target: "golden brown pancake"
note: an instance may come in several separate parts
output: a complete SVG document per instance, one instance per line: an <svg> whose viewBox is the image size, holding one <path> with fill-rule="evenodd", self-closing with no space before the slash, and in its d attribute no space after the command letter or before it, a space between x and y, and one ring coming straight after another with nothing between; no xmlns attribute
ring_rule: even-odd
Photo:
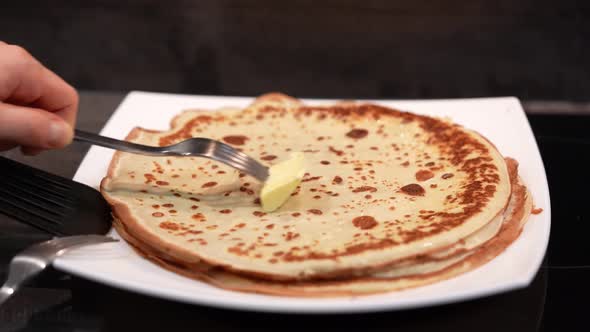
<svg viewBox="0 0 590 332"><path fill-rule="evenodd" d="M275 212L264 214L256 198L261 186L253 179L214 161L196 158L163 158L140 156L117 152L101 187L103 194L113 207L121 231L128 240L154 260L161 260L184 271L207 271L207 280L250 280L303 281L317 279L342 279L386 273L398 279L413 273L442 276L440 271L468 261L480 247L499 237L510 201L519 210L527 200L515 200L511 175L515 178L516 166L509 167L495 147L479 134L443 120L399 111L375 105L350 103L318 107L305 106L295 99L279 94L271 94L259 98L246 109L225 109L214 112L186 111L173 120L171 131L157 132L136 128L127 136L130 141L151 145L167 145L191 137L201 136L225 141L269 165L284 159L293 151L303 151L306 155L308 173L293 197ZM383 291L400 287L380 287ZM211 278L212 271L221 271Z"/></svg>
<svg viewBox="0 0 590 332"><path fill-rule="evenodd" d="M529 215L532 207L532 200L526 188L519 182L514 172L512 183L514 187L509 206L504 213L499 232L472 250L461 252L440 260L433 260L431 256L407 262L367 276L344 279L297 282L282 282L263 280L246 277L211 266L181 262L163 252L158 248L149 247L143 242L131 235L122 223L115 221L115 226L118 231L132 246L141 255L169 270L188 277L208 282L221 288L238 291L287 296L308 296L313 297L336 296L344 296L368 294L399 290L428 284L447 279L479 267L494 258L507 248L519 236L523 226Z"/></svg>

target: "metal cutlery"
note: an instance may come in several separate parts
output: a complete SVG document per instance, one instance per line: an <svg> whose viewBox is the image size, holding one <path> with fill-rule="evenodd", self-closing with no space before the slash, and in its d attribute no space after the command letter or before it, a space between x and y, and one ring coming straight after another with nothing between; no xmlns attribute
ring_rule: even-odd
<svg viewBox="0 0 590 332"><path fill-rule="evenodd" d="M194 156L207 158L221 162L254 177L262 182L266 180L268 176L268 168L253 158L225 143L206 138L191 138L173 145L159 147L143 145L107 137L79 130L75 130L74 140L126 152L154 156Z"/></svg>
<svg viewBox="0 0 590 332"><path fill-rule="evenodd" d="M0 305L13 295L16 291L32 278L40 273L47 267L53 263L55 259L72 249L93 244L112 242L118 241L107 236L95 235L79 235L75 236L57 238L34 245L17 254L10 262L8 276L4 284L0 289Z"/></svg>

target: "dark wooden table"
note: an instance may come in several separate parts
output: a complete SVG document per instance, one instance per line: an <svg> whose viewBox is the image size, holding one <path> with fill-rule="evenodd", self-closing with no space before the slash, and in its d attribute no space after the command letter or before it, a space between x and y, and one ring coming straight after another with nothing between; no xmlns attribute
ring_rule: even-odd
<svg viewBox="0 0 590 332"><path fill-rule="evenodd" d="M552 199L552 235L545 261L531 285L525 289L461 303L407 311L357 315L285 315L254 313L217 309L176 303L127 292L73 277L51 270L17 295L0 309L0 331L59 331L166 330L170 331L245 330L301 331L306 329L323 326L331 329L363 331L373 330L450 331L588 331L586 299L590 297L590 254L590 215L587 211L587 193L585 189L590 179L588 171L590 135L590 118L587 105L562 102L527 102L525 106L542 152L550 184ZM72 177L87 150L87 146L74 144L65 150L48 152L38 157L23 157L16 150L0 154L65 177ZM98 132L125 94L125 93L81 92L79 128ZM0 215L0 234L29 239L43 235ZM10 248L0 243L0 274L9 258Z"/></svg>

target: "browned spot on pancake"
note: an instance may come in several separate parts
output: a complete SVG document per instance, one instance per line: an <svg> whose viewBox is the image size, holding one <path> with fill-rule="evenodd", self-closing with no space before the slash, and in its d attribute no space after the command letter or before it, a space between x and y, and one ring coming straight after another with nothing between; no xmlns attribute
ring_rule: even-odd
<svg viewBox="0 0 590 332"><path fill-rule="evenodd" d="M406 167L410 165L409 161L406 161L402 163L401 166Z"/></svg>
<svg viewBox="0 0 590 332"><path fill-rule="evenodd" d="M248 256L249 251L247 249L243 249L239 247L241 246L234 246L227 249L228 252L233 253L239 256Z"/></svg>
<svg viewBox="0 0 590 332"><path fill-rule="evenodd" d="M155 204L151 206L155 209L159 209L160 207L160 205L156 204Z"/></svg>
<svg viewBox="0 0 590 332"><path fill-rule="evenodd" d="M204 215L201 213L196 213L198 214L194 214L190 217L193 219L199 221L204 221L206 219Z"/></svg>
<svg viewBox="0 0 590 332"><path fill-rule="evenodd" d="M290 231L285 234L281 235L285 238L286 241L290 241L294 239L299 237L300 235L299 233L295 233Z"/></svg>
<svg viewBox="0 0 590 332"><path fill-rule="evenodd" d="M423 187L417 184L409 184L407 185L402 187L400 190L405 193L409 195L416 196L423 196L425 193L425 191Z"/></svg>
<svg viewBox="0 0 590 332"><path fill-rule="evenodd" d="M374 228L378 223L372 216L358 216L360 217L355 217L352 221L354 226L363 230L370 229Z"/></svg>
<svg viewBox="0 0 590 332"><path fill-rule="evenodd" d="M320 195L316 195L312 198L316 199L320 199L322 197Z"/></svg>
<svg viewBox="0 0 590 332"><path fill-rule="evenodd" d="M159 174L163 174L164 172L163 167L158 163L154 161L153 163L155 167L156 168L152 171L159 173Z"/></svg>
<svg viewBox="0 0 590 332"><path fill-rule="evenodd" d="M444 179L448 179L453 177L455 175L451 173L446 173L442 175L441 178Z"/></svg>
<svg viewBox="0 0 590 332"><path fill-rule="evenodd" d="M338 176L335 176L332 181L332 184L338 184L342 183L343 180L342 177Z"/></svg>
<svg viewBox="0 0 590 332"><path fill-rule="evenodd" d="M330 146L329 147L329 151L334 153L338 156L342 156L344 153L344 151L335 149L334 147Z"/></svg>
<svg viewBox="0 0 590 332"><path fill-rule="evenodd" d="M360 186L362 187L358 187L352 190L353 193L365 192L367 191L372 192L376 192L377 190L377 188L370 186Z"/></svg>
<svg viewBox="0 0 590 332"><path fill-rule="evenodd" d="M367 199L371 199L372 197L372 195L365 195L364 198Z"/></svg>
<svg viewBox="0 0 590 332"><path fill-rule="evenodd" d="M163 229L175 231L180 229L180 226L177 224L173 222L167 221L159 223L159 227Z"/></svg>
<svg viewBox="0 0 590 332"><path fill-rule="evenodd" d="M257 199L254 199L253 203L256 204L260 204L260 198L255 198Z"/></svg>
<svg viewBox="0 0 590 332"><path fill-rule="evenodd" d="M368 130L364 129L360 129L356 128L358 129L353 129L346 134L346 136L355 139L360 139L366 137L368 134Z"/></svg>
<svg viewBox="0 0 590 332"><path fill-rule="evenodd" d="M220 210L219 213L226 214L228 214L232 212L232 210L230 209L222 209L224 210Z"/></svg>
<svg viewBox="0 0 590 332"><path fill-rule="evenodd" d="M221 116L216 118L208 115L200 115L188 121L185 125L175 132L169 135L160 138L159 143L160 146L170 145L181 140L190 138L192 137L191 133L193 129L198 128L201 124L205 124L209 123L213 121L219 121L225 118Z"/></svg>
<svg viewBox="0 0 590 332"><path fill-rule="evenodd" d="M172 194L176 197L181 197L181 194L177 193Z"/></svg>
<svg viewBox="0 0 590 332"><path fill-rule="evenodd" d="M277 156L273 155L266 155L260 158L263 160L268 161L273 160L277 158Z"/></svg>
<svg viewBox="0 0 590 332"><path fill-rule="evenodd" d="M531 214L537 215L543 212L543 209L541 208L537 208L533 207L532 211L531 209Z"/></svg>
<svg viewBox="0 0 590 332"><path fill-rule="evenodd" d="M302 179L302 182L306 182L313 181L317 180L321 178L321 176L314 176L316 177L311 177Z"/></svg>
<svg viewBox="0 0 590 332"><path fill-rule="evenodd" d="M249 195L253 195L254 193L254 191L244 186L243 186L238 189L242 192L246 192Z"/></svg>
<svg viewBox="0 0 590 332"><path fill-rule="evenodd" d="M196 210L194 209L198 209L198 206L194 205L193 206L192 204L191 209Z"/></svg>
<svg viewBox="0 0 590 332"><path fill-rule="evenodd" d="M424 181L428 180L434 177L434 173L428 170L421 170L417 172L416 172L415 176L416 180L421 182Z"/></svg>
<svg viewBox="0 0 590 332"><path fill-rule="evenodd" d="M321 210L317 209L308 209L310 210L306 210L308 211L306 212L317 215L321 215L323 212Z"/></svg>
<svg viewBox="0 0 590 332"><path fill-rule="evenodd" d="M145 183L147 184L152 182L155 181L156 181L156 179L154 175L149 173L145 173L144 176L146 179Z"/></svg>
<svg viewBox="0 0 590 332"><path fill-rule="evenodd" d="M261 217L266 215L267 214L261 211L254 211L252 214L257 217Z"/></svg>
<svg viewBox="0 0 590 332"><path fill-rule="evenodd" d="M293 217L299 217L301 214L302 213L296 212L295 212L291 214Z"/></svg>
<svg viewBox="0 0 590 332"><path fill-rule="evenodd" d="M247 140L249 138L243 135L229 135L222 138L223 141L229 144L236 145L244 145Z"/></svg>
<svg viewBox="0 0 590 332"><path fill-rule="evenodd" d="M165 186L169 185L169 183L165 181L156 181L157 186L158 185Z"/></svg>
<svg viewBox="0 0 590 332"><path fill-rule="evenodd" d="M161 205L164 207L170 208L174 207L174 204L168 203Z"/></svg>
<svg viewBox="0 0 590 332"><path fill-rule="evenodd" d="M434 188L432 189L437 188L437 184L432 184L431 183L430 188Z"/></svg>
<svg viewBox="0 0 590 332"><path fill-rule="evenodd" d="M208 182L206 183L205 183L200 187L205 188L212 187L217 185L217 182Z"/></svg>
<svg viewBox="0 0 590 332"><path fill-rule="evenodd" d="M200 202L200 199L194 197L190 197L189 200L196 201L196 202Z"/></svg>
<svg viewBox="0 0 590 332"><path fill-rule="evenodd" d="M269 230L274 228L274 224L270 224L264 227L267 229L269 229Z"/></svg>
<svg viewBox="0 0 590 332"><path fill-rule="evenodd" d="M424 165L427 167L431 167L435 165L435 163L433 162L429 162Z"/></svg>
<svg viewBox="0 0 590 332"><path fill-rule="evenodd" d="M328 165L331 163L328 161L324 160L320 162L322 165Z"/></svg>
<svg viewBox="0 0 590 332"><path fill-rule="evenodd" d="M169 210L169 214L170 213L174 214L178 212L175 210Z"/></svg>
<svg viewBox="0 0 590 332"><path fill-rule="evenodd" d="M164 213L160 212L156 212L152 213L152 216L157 217L163 217L164 215Z"/></svg>

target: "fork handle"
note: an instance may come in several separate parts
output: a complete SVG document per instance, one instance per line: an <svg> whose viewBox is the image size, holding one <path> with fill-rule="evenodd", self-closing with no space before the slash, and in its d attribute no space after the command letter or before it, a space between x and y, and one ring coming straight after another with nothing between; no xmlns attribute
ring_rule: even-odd
<svg viewBox="0 0 590 332"><path fill-rule="evenodd" d="M143 145L115 139L76 129L74 132L74 140L81 142L90 143L90 144L126 152L146 155L157 156L165 155L165 153L158 147Z"/></svg>

